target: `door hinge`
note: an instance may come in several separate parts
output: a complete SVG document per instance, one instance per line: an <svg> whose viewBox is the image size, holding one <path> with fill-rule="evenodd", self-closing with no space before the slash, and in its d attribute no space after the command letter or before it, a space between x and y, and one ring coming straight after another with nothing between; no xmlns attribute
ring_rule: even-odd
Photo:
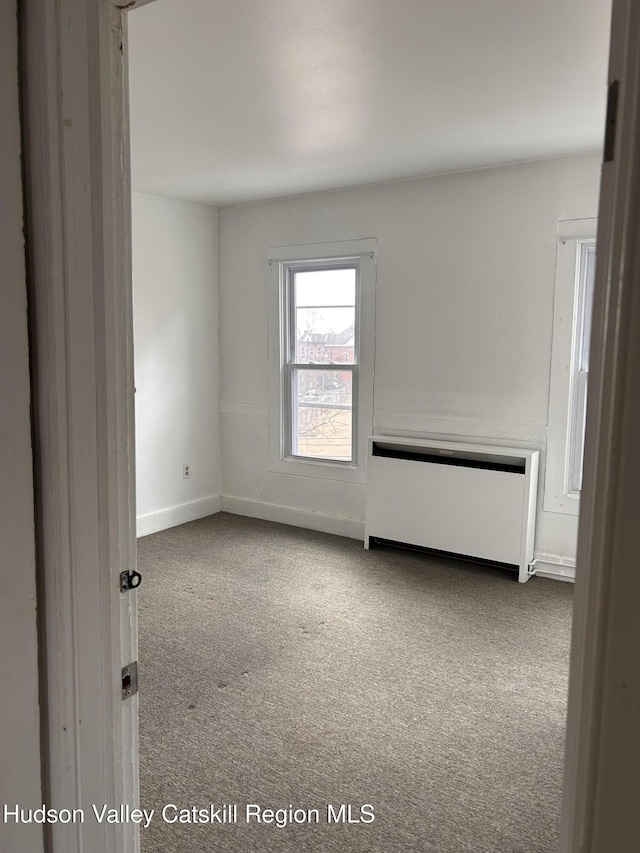
<svg viewBox="0 0 640 853"><path fill-rule="evenodd" d="M604 151L604 163L614 161L616 134L616 129L618 106L619 80L615 80L610 83L608 90L605 130Z"/></svg>
<svg viewBox="0 0 640 853"><path fill-rule="evenodd" d="M120 591L123 593L136 588L141 584L142 578L141 574L134 570L127 570L120 573Z"/></svg>
<svg viewBox="0 0 640 853"><path fill-rule="evenodd" d="M129 698L138 692L138 666L137 661L135 661L122 668L122 699L124 700Z"/></svg>

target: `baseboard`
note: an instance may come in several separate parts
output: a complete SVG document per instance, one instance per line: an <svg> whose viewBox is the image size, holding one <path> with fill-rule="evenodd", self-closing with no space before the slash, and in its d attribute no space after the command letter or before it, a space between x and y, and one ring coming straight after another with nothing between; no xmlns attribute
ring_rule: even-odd
<svg viewBox="0 0 640 853"><path fill-rule="evenodd" d="M567 582L575 582L575 562L573 559L556 555L542 553L535 556L534 562L537 576Z"/></svg>
<svg viewBox="0 0 640 853"><path fill-rule="evenodd" d="M216 495L174 506L141 516L137 517L137 534L138 538L220 512L220 496Z"/></svg>
<svg viewBox="0 0 640 853"><path fill-rule="evenodd" d="M221 510L229 513L281 523L360 540L364 541L364 522L340 516L335 516L307 510L227 495L221 495L220 500Z"/></svg>
<svg viewBox="0 0 640 853"><path fill-rule="evenodd" d="M364 541L364 522L341 516L337 516L250 499L227 495L221 495L190 502L137 517L137 537L141 537L223 511L234 514L276 522L346 537ZM549 554L538 554L535 559L536 576L560 581L575 582L575 562L569 558Z"/></svg>

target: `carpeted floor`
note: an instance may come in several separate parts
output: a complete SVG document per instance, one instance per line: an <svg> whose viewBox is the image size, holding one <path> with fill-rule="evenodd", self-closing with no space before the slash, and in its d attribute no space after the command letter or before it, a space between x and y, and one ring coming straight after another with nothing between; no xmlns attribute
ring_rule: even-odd
<svg viewBox="0 0 640 853"><path fill-rule="evenodd" d="M390 549L364 551L361 542L221 513L139 540L139 565L145 577L140 593L140 746L142 806L157 809L150 826L142 831L142 853L263 853L322 851L341 853L556 853L558 836L572 592L571 585L535 578L523 587L507 572ZM158 812L167 804L189 809L238 804L238 823L166 824ZM245 823L246 803L268 808L318 809L305 824ZM364 803L374 806L373 823L327 823L327 806L351 805L354 820Z"/></svg>

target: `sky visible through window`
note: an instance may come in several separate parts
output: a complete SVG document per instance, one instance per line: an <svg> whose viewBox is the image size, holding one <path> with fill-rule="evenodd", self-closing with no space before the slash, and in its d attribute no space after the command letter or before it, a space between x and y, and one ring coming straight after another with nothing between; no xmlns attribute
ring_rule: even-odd
<svg viewBox="0 0 640 853"><path fill-rule="evenodd" d="M303 361L308 361L307 356L314 361L327 360L333 353L322 345L328 343L335 345L336 341L326 337L332 335L340 337L349 330L353 331L355 319L355 269L338 269L299 272L295 274L296 336L299 343L305 342L311 346L315 344L316 351L320 344L320 351L309 356L308 347L298 347L298 354Z"/></svg>

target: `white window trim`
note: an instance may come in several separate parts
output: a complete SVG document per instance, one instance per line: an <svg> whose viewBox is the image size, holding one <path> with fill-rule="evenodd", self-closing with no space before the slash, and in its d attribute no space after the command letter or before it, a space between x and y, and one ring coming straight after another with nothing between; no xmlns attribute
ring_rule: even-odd
<svg viewBox="0 0 640 853"><path fill-rule="evenodd" d="M366 239L277 247L268 250L267 259L269 267L269 359L270 363L269 406L269 470L276 473L362 483L366 483L366 460L367 440L372 431L373 413L373 398L376 254L376 239ZM287 264L298 262L336 262L341 260L359 262L359 362L357 374L357 393L353 413L355 422L354 441L354 459L351 463L332 460L311 460L285 456L286 429L284 422L284 349L283 318L285 314L285 297L284 275Z"/></svg>
<svg viewBox="0 0 640 853"><path fill-rule="evenodd" d="M547 447L543 507L545 511L574 515L579 515L580 495L569 488L572 443L571 414L575 393L573 363L575 357L574 344L579 311L580 261L581 245L595 242L597 226L596 217L574 220L563 220L558 223L558 235L549 406Z"/></svg>

